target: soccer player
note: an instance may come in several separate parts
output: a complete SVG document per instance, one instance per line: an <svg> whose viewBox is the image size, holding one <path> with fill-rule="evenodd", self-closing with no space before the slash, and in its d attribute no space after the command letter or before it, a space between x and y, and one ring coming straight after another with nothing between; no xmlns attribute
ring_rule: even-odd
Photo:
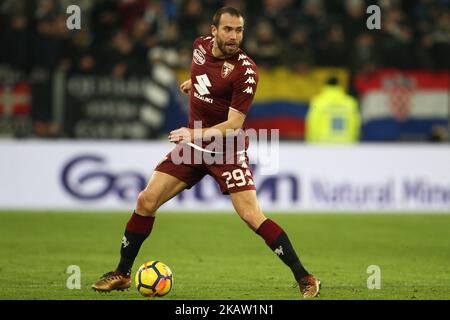
<svg viewBox="0 0 450 320"><path fill-rule="evenodd" d="M211 28L212 36L197 37L193 45L193 56L190 79L181 84L180 90L189 95L190 111L188 128L180 128L169 133L169 141L176 144L175 149L158 164L146 188L139 194L135 210L126 226L122 241L120 261L115 271L106 274L91 287L98 291L124 290L132 285L130 276L133 263L144 240L150 235L158 208L173 197L196 184L207 174L212 176L219 185L223 194L228 194L237 213L250 228L255 231L286 265L291 269L300 289L301 295L306 298L316 297L319 293L320 281L306 270L300 261L288 237L281 227L270 219L266 218L259 206L255 187L246 152L249 140L244 137L244 151L234 147L243 135L241 129L254 97L258 80L258 71L255 64L240 47L243 38L244 20L240 12L232 7L223 7L214 14ZM236 133L232 135L233 146L231 154L223 152L224 156L218 156L223 160L210 163L195 160L194 152L187 157L188 161L179 161L178 156L193 149L202 149L206 154L205 143L215 137L214 141L229 142L230 131ZM220 155L217 147L215 156ZM228 143L225 152L230 150ZM194 137L200 138L199 144ZM197 125L201 120L201 129Z"/></svg>

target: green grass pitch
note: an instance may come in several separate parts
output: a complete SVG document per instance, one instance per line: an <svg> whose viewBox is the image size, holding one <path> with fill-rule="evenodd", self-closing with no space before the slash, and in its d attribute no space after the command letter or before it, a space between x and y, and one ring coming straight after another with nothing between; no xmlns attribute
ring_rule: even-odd
<svg viewBox="0 0 450 320"><path fill-rule="evenodd" d="M450 299L450 215L426 214L372 214L308 214L267 214L284 228L307 269L318 276L322 282L321 299ZM127 291L102 294L90 290L90 284L102 274L113 269L117 265L123 229L130 215L118 213L58 213L0 212L0 299L143 299L134 287ZM171 292L161 299L234 299L270 300L275 299L291 300L300 299L299 289L293 287L293 278L289 270L269 249L261 238L255 234L234 214L159 213L153 232L144 244L136 260L133 272L147 260L160 260L169 265L174 274L174 285ZM68 265L78 265L81 270L81 289L68 289L65 284L70 275L66 272ZM381 289L368 290L367 285L369 265L378 265L381 271Z"/></svg>

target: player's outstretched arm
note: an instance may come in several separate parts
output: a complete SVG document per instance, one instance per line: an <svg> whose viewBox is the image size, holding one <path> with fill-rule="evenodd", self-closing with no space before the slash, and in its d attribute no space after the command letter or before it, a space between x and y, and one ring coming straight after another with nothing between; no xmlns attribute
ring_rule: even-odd
<svg viewBox="0 0 450 320"><path fill-rule="evenodd" d="M224 136L242 128L246 115L230 107L227 120L214 126L209 128L205 128L193 129L184 127L171 131L168 138L170 142L179 143L185 143L192 142L193 138L201 137L204 139L208 139L212 137L215 137L219 134ZM194 130L199 130L195 132Z"/></svg>
<svg viewBox="0 0 450 320"><path fill-rule="evenodd" d="M237 130L241 129L244 123L246 116L245 114L233 108L230 108L228 114L227 120L214 126L210 128L202 128L202 136L206 138L210 138L210 137L215 135L215 131L220 131L223 136L227 135L230 131ZM213 129L215 130L208 130Z"/></svg>

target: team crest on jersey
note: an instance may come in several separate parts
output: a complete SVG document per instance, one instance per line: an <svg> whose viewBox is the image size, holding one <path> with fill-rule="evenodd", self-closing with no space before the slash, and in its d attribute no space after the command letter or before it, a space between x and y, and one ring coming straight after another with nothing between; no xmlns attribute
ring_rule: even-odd
<svg viewBox="0 0 450 320"><path fill-rule="evenodd" d="M234 65L230 63L225 61L222 67L222 71L221 74L222 78L225 78L229 76L233 70L234 69Z"/></svg>
<svg viewBox="0 0 450 320"><path fill-rule="evenodd" d="M193 61L198 65L202 65L204 64L206 59L205 58L204 54L198 49L194 49L193 56Z"/></svg>

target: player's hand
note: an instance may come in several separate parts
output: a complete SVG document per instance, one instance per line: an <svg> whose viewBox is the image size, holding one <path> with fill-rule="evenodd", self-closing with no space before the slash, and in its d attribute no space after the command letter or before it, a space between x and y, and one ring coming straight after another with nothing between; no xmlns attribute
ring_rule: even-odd
<svg viewBox="0 0 450 320"><path fill-rule="evenodd" d="M192 87L192 83L190 79L184 82L180 85L180 91L185 94L189 95Z"/></svg>
<svg viewBox="0 0 450 320"><path fill-rule="evenodd" d="M170 142L177 143L186 143L191 142L193 138L194 131L195 130L183 127L178 129L177 129L170 132L169 137L168 137Z"/></svg>

